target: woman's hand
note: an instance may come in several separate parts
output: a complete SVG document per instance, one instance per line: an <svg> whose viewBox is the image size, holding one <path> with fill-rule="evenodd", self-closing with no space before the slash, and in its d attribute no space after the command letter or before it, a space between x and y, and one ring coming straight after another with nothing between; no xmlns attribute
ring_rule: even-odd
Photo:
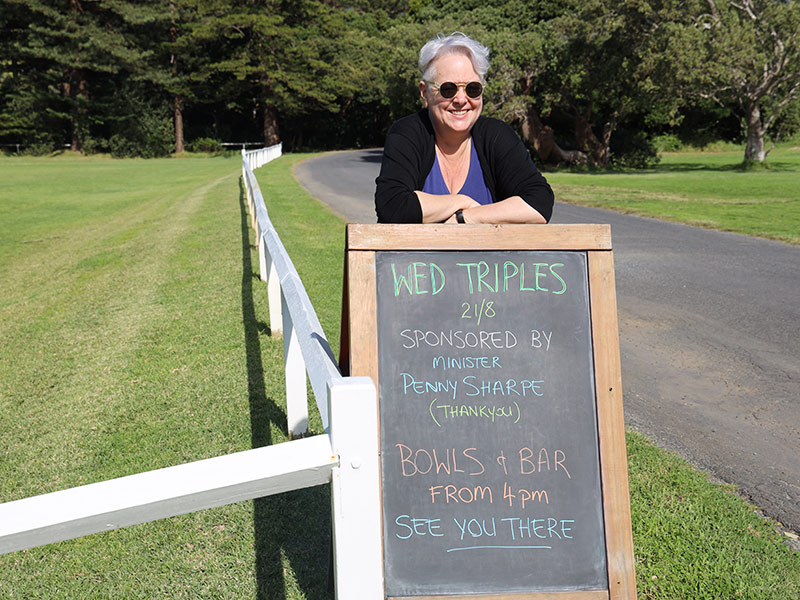
<svg viewBox="0 0 800 600"><path fill-rule="evenodd" d="M480 206L477 202L468 196L462 194L440 195L429 194L421 191L416 191L422 211L422 223L443 223L456 222L454 215L456 211L460 209L465 211Z"/></svg>
<svg viewBox="0 0 800 600"><path fill-rule="evenodd" d="M513 196L504 200L486 205L475 204L470 207L462 209L465 223L478 223L511 224L521 223L546 224L546 220L539 212L518 196ZM454 215L445 222L457 222Z"/></svg>

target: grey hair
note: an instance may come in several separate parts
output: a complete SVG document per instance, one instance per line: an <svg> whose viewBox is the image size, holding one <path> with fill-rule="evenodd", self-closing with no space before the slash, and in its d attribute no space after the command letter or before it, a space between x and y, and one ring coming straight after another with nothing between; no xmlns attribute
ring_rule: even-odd
<svg viewBox="0 0 800 600"><path fill-rule="evenodd" d="M418 65L424 81L433 81L435 63L438 58L453 54L463 54L469 57L475 70L483 81L489 69L489 49L468 36L460 32L455 32L445 37L441 34L425 43L420 52Z"/></svg>

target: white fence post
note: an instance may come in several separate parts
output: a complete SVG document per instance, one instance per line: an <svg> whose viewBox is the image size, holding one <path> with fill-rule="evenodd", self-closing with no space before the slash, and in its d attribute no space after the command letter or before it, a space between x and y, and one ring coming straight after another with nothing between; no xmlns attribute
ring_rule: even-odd
<svg viewBox="0 0 800 600"><path fill-rule="evenodd" d="M371 379L366 377L337 378L328 383L328 400L332 451L339 457L339 466L334 468L332 475L332 510L335 588L337 600L382 600L384 596L380 498L378 420L376 388Z"/></svg>
<svg viewBox="0 0 800 600"><path fill-rule="evenodd" d="M257 231L258 227L257 211L254 198L249 202L250 206L251 228L255 231Z"/></svg>
<svg viewBox="0 0 800 600"><path fill-rule="evenodd" d="M269 255L267 251L266 244L263 235L258 235L256 239L258 248L259 264L259 276L262 282L268 282L268 274L272 261L268 259ZM272 322L270 326L272 329Z"/></svg>
<svg viewBox="0 0 800 600"><path fill-rule="evenodd" d="M281 292L281 302L283 317L283 334L285 357L285 374L287 426L290 435L302 435L308 431L308 408L306 368L296 330L292 322L291 315L287 305L285 295Z"/></svg>
<svg viewBox="0 0 800 600"><path fill-rule="evenodd" d="M268 252L266 252L266 242L262 239L262 243L265 247L265 252L267 291L270 320L270 330L272 336L282 335L283 330L283 304L280 281L274 262Z"/></svg>

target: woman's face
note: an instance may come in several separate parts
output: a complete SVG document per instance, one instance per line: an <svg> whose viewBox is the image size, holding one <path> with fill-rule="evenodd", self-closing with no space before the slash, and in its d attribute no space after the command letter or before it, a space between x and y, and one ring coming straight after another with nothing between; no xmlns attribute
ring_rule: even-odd
<svg viewBox="0 0 800 600"><path fill-rule="evenodd" d="M450 54L437 59L434 64L435 81L439 84L450 82L459 84L458 90L455 96L449 99L441 96L436 86L430 85L421 82L419 87L424 106L428 108L431 120L437 135L444 135L457 133L468 134L482 111L482 97L472 99L466 95L466 90L462 84L481 80L470 59L462 54Z"/></svg>

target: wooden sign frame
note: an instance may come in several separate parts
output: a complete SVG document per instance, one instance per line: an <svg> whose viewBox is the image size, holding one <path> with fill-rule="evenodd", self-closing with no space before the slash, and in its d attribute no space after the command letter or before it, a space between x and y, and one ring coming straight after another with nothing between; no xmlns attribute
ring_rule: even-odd
<svg viewBox="0 0 800 600"><path fill-rule="evenodd" d="M622 396L616 297L610 227L605 225L382 225L349 224L347 228L343 291L341 350L340 362L344 373L371 377L379 390L376 251L545 251L549 250L585 252L587 257L589 298L594 366L603 515L609 590L430 596L414 596L414 598L447 598L455 600L523 600L636 600L636 589Z"/></svg>

